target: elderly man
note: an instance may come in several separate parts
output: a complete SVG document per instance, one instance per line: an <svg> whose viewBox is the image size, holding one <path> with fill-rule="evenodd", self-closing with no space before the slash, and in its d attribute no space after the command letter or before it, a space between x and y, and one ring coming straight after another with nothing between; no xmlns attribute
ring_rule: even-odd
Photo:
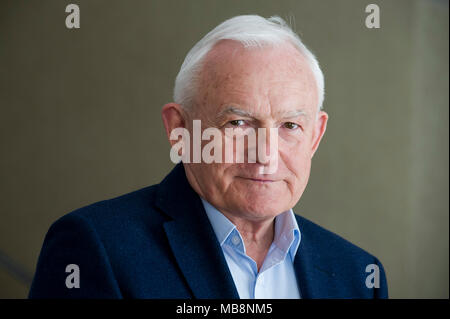
<svg viewBox="0 0 450 319"><path fill-rule="evenodd" d="M198 153L198 145L191 150L179 149L175 152L184 158L161 183L117 198L97 203L65 215L52 225L45 239L30 293L31 298L332 298L387 298L387 286L383 267L376 258L336 235L293 213L292 209L299 200L305 188L310 174L311 160L325 132L328 116L322 109L324 92L323 75L315 58L290 28L278 17L267 19L257 16L238 16L223 22L196 44L188 54L177 77L174 92L174 102L163 106L162 117L170 143L174 146L181 140L171 133L180 128L188 132L180 142L188 147L196 143L194 123L201 123L201 131L214 128L217 161L205 161ZM267 158L251 161L247 154L244 161L225 161L226 141L237 141L238 135L227 134L240 130L254 129L258 136L267 130L263 145L251 145L249 138L245 144L245 151L262 148ZM275 151L267 155L267 145L277 145ZM239 153L234 144L231 148L234 156ZM201 139L201 149L205 148L207 139Z"/></svg>

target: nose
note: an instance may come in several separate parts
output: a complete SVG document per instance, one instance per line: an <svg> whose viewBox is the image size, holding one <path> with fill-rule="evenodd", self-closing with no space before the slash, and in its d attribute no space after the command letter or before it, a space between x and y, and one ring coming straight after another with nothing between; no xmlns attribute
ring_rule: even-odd
<svg viewBox="0 0 450 319"><path fill-rule="evenodd" d="M259 174L271 174L275 173L278 167L278 158L279 154L278 149L278 128L269 127L264 127L262 128L258 128L257 159L257 163L261 165L259 169Z"/></svg>

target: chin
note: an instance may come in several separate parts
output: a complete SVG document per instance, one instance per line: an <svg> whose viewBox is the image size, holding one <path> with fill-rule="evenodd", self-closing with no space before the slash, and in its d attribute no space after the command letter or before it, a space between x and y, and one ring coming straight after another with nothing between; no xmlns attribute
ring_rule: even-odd
<svg viewBox="0 0 450 319"><path fill-rule="evenodd" d="M256 220L259 219L263 220L261 219L273 218L285 211L287 210L285 209L284 209L280 206L259 206L257 207L249 207L247 211L243 212L247 217L247 218Z"/></svg>
<svg viewBox="0 0 450 319"><path fill-rule="evenodd" d="M235 205L238 210L249 217L258 218L263 218L274 217L283 212L289 209L289 199L285 198L285 194L276 198L266 195L258 195L248 196L246 200L241 200Z"/></svg>

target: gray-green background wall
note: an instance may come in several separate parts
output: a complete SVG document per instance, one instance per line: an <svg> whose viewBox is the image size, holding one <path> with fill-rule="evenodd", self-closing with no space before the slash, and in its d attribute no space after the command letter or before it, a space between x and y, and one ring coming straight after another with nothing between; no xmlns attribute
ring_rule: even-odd
<svg viewBox="0 0 450 319"><path fill-rule="evenodd" d="M304 0L280 1L100 1L46 1L0 1L0 16L0 298L21 298L26 297L45 233L54 220L76 208L159 182L173 166L160 115L161 107L171 100L174 79L186 53L205 33L227 18L241 14L279 15L295 23L295 28L320 61L326 80L326 97L324 107L330 116L327 133L314 159L309 186L295 209L296 212L337 233L378 257L386 268L391 298L449 298L449 285L448 109L448 1L360 1L355 0L335 1ZM77 2L81 11L81 29L70 30L65 27L65 6ZM377 3L381 10L381 29L365 28L365 6L370 3Z"/></svg>

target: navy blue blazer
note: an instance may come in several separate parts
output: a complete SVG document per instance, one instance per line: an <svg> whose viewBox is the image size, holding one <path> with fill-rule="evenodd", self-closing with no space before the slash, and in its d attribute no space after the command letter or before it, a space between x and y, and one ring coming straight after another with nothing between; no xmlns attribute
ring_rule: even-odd
<svg viewBox="0 0 450 319"><path fill-rule="evenodd" d="M230 272L220 246L199 197L188 183L183 166L179 163L160 184L151 186L114 199L99 202L72 212L62 217L52 224L45 238L28 298L239 298ZM294 261L298 285L303 298L387 298L388 294L385 274L381 263L373 256L338 236L302 217L295 215L302 234L301 242ZM366 267L369 263L378 265L380 272L380 288L366 288ZM66 285L66 267L71 263L79 266L80 287L68 289Z"/></svg>

